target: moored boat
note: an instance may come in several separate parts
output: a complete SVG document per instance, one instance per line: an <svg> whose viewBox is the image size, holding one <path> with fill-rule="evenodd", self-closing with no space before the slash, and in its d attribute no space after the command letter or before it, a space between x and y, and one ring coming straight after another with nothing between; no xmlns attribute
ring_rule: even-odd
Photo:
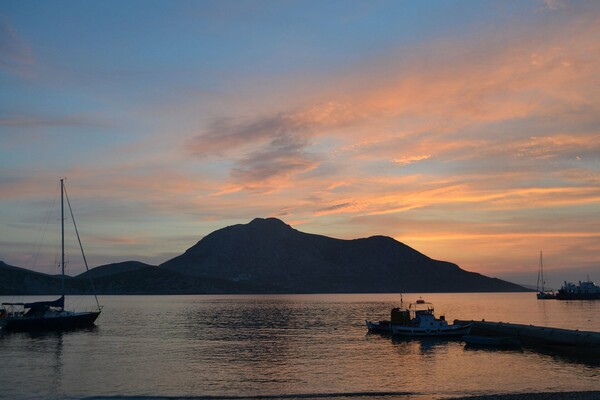
<svg viewBox="0 0 600 400"><path fill-rule="evenodd" d="M545 282L543 266L542 252L540 250L539 268L538 273L537 286L536 291L537 289L536 297L541 300L552 299L556 299L556 294L552 291L546 291L544 285L545 287Z"/></svg>
<svg viewBox="0 0 600 400"><path fill-rule="evenodd" d="M4 331L33 331L64 330L91 327L99 315L101 311L86 311L78 312L65 310L64 303L65 299L64 295L53 301L44 301L28 303L2 303L3 311L1 312L0 325Z"/></svg>
<svg viewBox="0 0 600 400"><path fill-rule="evenodd" d="M577 286L573 283L565 281L563 286L559 290L556 296L557 300L600 300L600 286L596 285L594 282L590 281L588 276L588 280L583 282L581 280Z"/></svg>
<svg viewBox="0 0 600 400"><path fill-rule="evenodd" d="M541 291L536 294L537 299L542 300L555 299L557 298L555 293L550 291Z"/></svg>
<svg viewBox="0 0 600 400"><path fill-rule="evenodd" d="M62 178L60 182L61 194L61 241L62 253L61 260L62 294L58 299L50 301L42 301L26 303L22 302L4 302L0 308L0 327L5 331L33 331L64 330L91 327L101 312L101 307L95 294L97 310L91 311L71 311L65 309L65 287L64 282L65 258L64 223L65 219L64 212L64 203L66 192ZM71 218L73 215L67 195L66 199L71 213ZM87 269L87 262L83 253L83 249L80 245L84 261ZM81 241L77 232L78 241L81 246ZM74 225L76 233L78 228Z"/></svg>
<svg viewBox="0 0 600 400"><path fill-rule="evenodd" d="M461 336L469 333L471 326L470 324L465 325L449 324L443 315L438 318L435 317L433 304L420 299L413 303L411 303L408 308L393 308L391 311L391 319L377 322L365 321L369 332L382 333L400 336L418 337L421 336Z"/></svg>

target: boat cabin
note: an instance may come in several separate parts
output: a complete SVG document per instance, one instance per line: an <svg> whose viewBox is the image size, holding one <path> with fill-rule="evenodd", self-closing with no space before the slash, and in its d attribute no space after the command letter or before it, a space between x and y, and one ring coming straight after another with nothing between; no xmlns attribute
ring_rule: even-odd
<svg viewBox="0 0 600 400"><path fill-rule="evenodd" d="M436 319L434 315L434 307L432 303L419 299L415 303L411 303L408 309L400 307L391 309L391 322L394 323L412 325L420 325L426 321L429 323L436 321L445 321L445 317L443 315Z"/></svg>
<svg viewBox="0 0 600 400"><path fill-rule="evenodd" d="M64 296L62 296L58 299L53 301L44 301L28 303L2 303L3 309L0 313L1 316L12 317L41 317L45 315L47 311L61 312L64 308Z"/></svg>

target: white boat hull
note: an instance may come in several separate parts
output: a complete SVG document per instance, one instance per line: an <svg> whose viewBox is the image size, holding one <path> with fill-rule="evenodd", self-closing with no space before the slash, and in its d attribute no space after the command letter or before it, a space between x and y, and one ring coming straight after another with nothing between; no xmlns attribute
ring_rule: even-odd
<svg viewBox="0 0 600 400"><path fill-rule="evenodd" d="M418 336L462 336L468 334L470 331L471 325L449 325L445 327L429 329L429 328L416 327L404 326L400 325L398 326L392 326L392 335L403 336L409 336L413 337Z"/></svg>
<svg viewBox="0 0 600 400"><path fill-rule="evenodd" d="M387 321L382 321L376 322L366 321L367 327L370 332L389 334L397 336L404 336L415 337L432 336L436 337L441 336L460 336L468 334L470 332L471 324L465 325L447 325L438 327L428 328L416 326L411 326L404 324L398 324Z"/></svg>

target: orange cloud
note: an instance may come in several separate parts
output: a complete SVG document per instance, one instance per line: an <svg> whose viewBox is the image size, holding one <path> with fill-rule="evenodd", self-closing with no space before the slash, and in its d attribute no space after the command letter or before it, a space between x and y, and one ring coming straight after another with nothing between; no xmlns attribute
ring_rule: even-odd
<svg viewBox="0 0 600 400"><path fill-rule="evenodd" d="M428 159L432 156L429 154L425 154L427 155L408 156L392 160L397 164L402 165L407 165L416 162Z"/></svg>
<svg viewBox="0 0 600 400"><path fill-rule="evenodd" d="M383 65L376 68L360 66L355 73L333 79L333 84L323 90L316 103L288 111L277 110L254 119L238 120L218 120L192 141L191 148L197 155L226 154L234 161L227 185L244 186L248 190L270 191L305 181L303 175L331 164L357 171L373 159L407 166L419 161L427 164L457 160L479 160L483 163L501 164L505 158L524 157L536 159L598 148L597 132L587 132L583 138L580 132L566 133L560 125L547 125L541 121L558 121L562 124L590 124L600 112L599 105L593 99L597 97L600 44L595 38L600 36L600 21L597 16L589 15L555 28L548 35L532 37L528 42L517 36L504 41L492 40L493 32L474 45L466 43L460 51L450 53L443 47L461 48L456 43L432 44L416 51L414 59L407 61L400 55L371 61ZM338 174L329 174L328 179L339 180ZM343 158L355 160L359 165L349 166L352 162ZM515 126L501 128L508 121ZM579 30L573 34L573 25ZM373 77L373 69L379 74Z"/></svg>

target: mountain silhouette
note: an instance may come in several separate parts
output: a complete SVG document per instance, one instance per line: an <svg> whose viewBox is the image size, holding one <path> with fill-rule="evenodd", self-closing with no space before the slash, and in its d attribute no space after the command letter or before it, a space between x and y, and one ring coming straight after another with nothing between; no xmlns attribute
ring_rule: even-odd
<svg viewBox="0 0 600 400"><path fill-rule="evenodd" d="M453 263L435 260L389 237L381 236L350 240L344 240L300 232L276 218L257 218L247 224L234 225L212 232L182 254L158 266L154 266L135 261L130 261L99 266L74 277L65 276L65 289L67 294L92 294L92 286L89 278L93 278L94 288L98 294L135 294L278 293L458 292L527 291L522 286L463 270ZM60 294L62 285L61 276L45 274L5 264L0 261L0 295Z"/></svg>
<svg viewBox="0 0 600 400"><path fill-rule="evenodd" d="M139 262L128 262L105 265L94 268L89 271L73 277L65 276L64 288L67 295L98 293L103 295L112 294L117 295L130 294L150 295L157 294L224 294L270 292L275 290L271 287L255 287L245 284L224 279L192 277ZM57 275L50 275L8 265L0 260L0 295L58 295L62 293L62 278ZM93 288L90 279L90 275L93 279Z"/></svg>
<svg viewBox="0 0 600 400"><path fill-rule="evenodd" d="M160 268L195 277L217 278L248 284L253 286L270 287L274 290L289 293L389 292L461 292L522 291L527 290L516 284L466 271L451 263L432 259L404 244L389 237L381 236L350 240L345 240L301 232L275 218L257 218L247 224L234 225L212 232L182 254L160 265Z"/></svg>

